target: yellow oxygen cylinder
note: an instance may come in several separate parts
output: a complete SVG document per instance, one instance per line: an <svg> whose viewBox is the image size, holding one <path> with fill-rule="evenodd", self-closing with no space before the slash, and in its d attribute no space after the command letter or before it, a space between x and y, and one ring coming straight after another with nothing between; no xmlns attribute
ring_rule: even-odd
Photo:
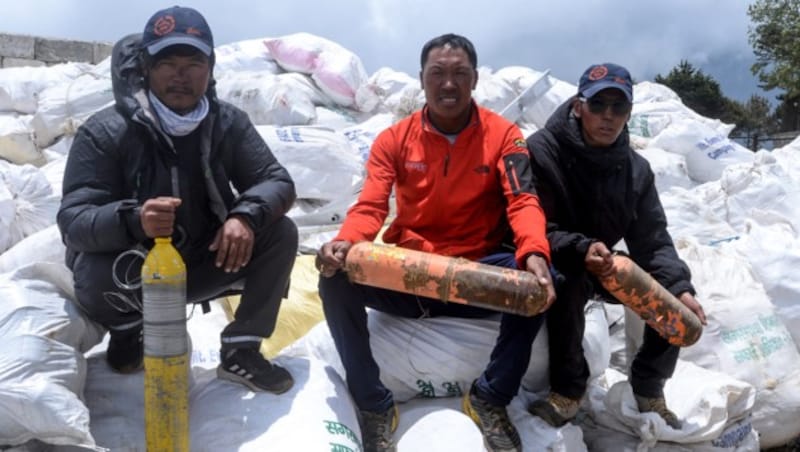
<svg viewBox="0 0 800 452"><path fill-rule="evenodd" d="M145 371L145 429L147 450L151 452L189 452L188 382L189 370L188 335L186 321L186 268L181 256L172 245L170 238L156 238L154 246L147 255L141 270L143 306L144 363Z"/></svg>

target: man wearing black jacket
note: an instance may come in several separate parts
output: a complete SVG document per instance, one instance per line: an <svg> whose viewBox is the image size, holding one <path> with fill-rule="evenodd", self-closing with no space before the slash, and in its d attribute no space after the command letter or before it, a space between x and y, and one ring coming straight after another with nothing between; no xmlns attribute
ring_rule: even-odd
<svg viewBox="0 0 800 452"><path fill-rule="evenodd" d="M547 315L549 339L551 389L547 399L534 402L528 409L554 426L562 425L576 416L590 373L581 347L585 325L584 304L598 292L608 299L613 298L603 291L597 278L613 273L611 248L623 238L633 260L694 312L705 325L705 314L695 298L688 267L678 256L666 227L667 221L654 184L654 175L647 161L630 147L626 125L632 108L633 91L631 77L626 69L613 63L591 65L580 78L578 95L565 102L549 119L545 127L527 139L538 194L547 219L547 231L552 253L552 263L564 279L556 287L557 298ZM631 365L630 380L639 410L657 412L672 428L679 429L682 423L666 406L663 391L664 382L672 376L680 351L646 325L643 344Z"/></svg>
<svg viewBox="0 0 800 452"><path fill-rule="evenodd" d="M146 24L143 34L125 37L115 45L112 57L112 82L116 104L93 115L78 131L68 157L63 181L63 196L57 219L67 251L66 262L73 272L77 302L87 315L111 331L106 360L114 370L125 373L139 370L143 365L141 291L135 284L142 262L139 257L152 244L155 237L170 237L187 265L187 300L198 304L232 290L243 293L233 321L221 333L221 361L217 376L241 383L254 390L281 393L294 384L288 371L265 360L259 353L260 342L272 334L297 251L297 228L285 214L296 198L293 181L255 130L246 113L216 98L213 78L214 48L211 30L202 15L192 8L174 7L156 12Z"/></svg>

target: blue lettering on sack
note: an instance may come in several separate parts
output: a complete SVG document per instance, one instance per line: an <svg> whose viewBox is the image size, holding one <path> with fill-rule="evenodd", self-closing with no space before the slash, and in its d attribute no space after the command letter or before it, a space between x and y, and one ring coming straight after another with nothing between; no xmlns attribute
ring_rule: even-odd
<svg viewBox="0 0 800 452"><path fill-rule="evenodd" d="M707 154L711 159L715 160L722 156L723 155L733 151L734 147L730 144L723 146Z"/></svg>
<svg viewBox="0 0 800 452"><path fill-rule="evenodd" d="M695 146L702 151L713 149L705 154L714 161L723 155L735 150L733 146L729 141L726 145L727 138L720 135L717 135L700 140ZM717 145L721 146L716 147Z"/></svg>
<svg viewBox="0 0 800 452"><path fill-rule="evenodd" d="M289 142L304 142L303 138L300 132L300 129L292 127L294 128L287 129L283 128L275 129L275 133L280 141Z"/></svg>
<svg viewBox="0 0 800 452"><path fill-rule="evenodd" d="M356 146L357 151L362 160L367 160L372 143L375 137L372 133L359 129L355 129L344 132L344 136L352 143Z"/></svg>
<svg viewBox="0 0 800 452"><path fill-rule="evenodd" d="M721 142L725 138L719 135L717 135L710 137L706 138L697 143L697 147L702 150L708 149L714 145Z"/></svg>
<svg viewBox="0 0 800 452"><path fill-rule="evenodd" d="M749 436L752 430L752 425L749 421L744 423L733 429L726 431L716 439L712 440L713 447L728 448L738 447L748 435Z"/></svg>
<svg viewBox="0 0 800 452"><path fill-rule="evenodd" d="M291 141L290 137L287 130L283 129L277 129L275 130L277 137L278 135L279 140L286 142Z"/></svg>

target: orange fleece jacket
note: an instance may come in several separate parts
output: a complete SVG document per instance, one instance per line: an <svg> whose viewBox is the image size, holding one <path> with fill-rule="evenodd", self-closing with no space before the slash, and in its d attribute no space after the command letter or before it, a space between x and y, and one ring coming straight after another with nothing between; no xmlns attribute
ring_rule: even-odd
<svg viewBox="0 0 800 452"><path fill-rule="evenodd" d="M510 226L514 234L517 262L520 269L525 269L525 259L532 253L539 253L549 261L549 246L545 234L545 218L534 190L527 146L518 128L501 116L473 103L473 112L470 124L458 134L453 144L427 121L427 108L416 112L379 134L372 146L366 166L367 177L358 200L349 210L346 219L335 240L346 240L353 243L374 240L387 217L391 192L394 187L397 206L397 216L383 235L384 242L411 249L475 260L497 250Z"/></svg>

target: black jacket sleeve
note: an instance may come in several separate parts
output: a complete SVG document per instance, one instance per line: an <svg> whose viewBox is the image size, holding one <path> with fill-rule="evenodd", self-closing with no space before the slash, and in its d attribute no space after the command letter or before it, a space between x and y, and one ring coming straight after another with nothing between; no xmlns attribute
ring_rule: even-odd
<svg viewBox="0 0 800 452"><path fill-rule="evenodd" d="M597 240L587 237L581 233L570 230L575 221L572 204L565 184L561 176L561 171L558 158L559 150L558 144L550 132L545 129L541 129L528 137L527 141L535 183L536 191L545 214L547 227L547 236L551 249L552 260L555 266L563 271L572 268L583 268L585 255L590 244Z"/></svg>
<svg viewBox="0 0 800 452"><path fill-rule="evenodd" d="M286 214L296 199L296 192L294 183L288 172L276 159L245 113L236 110L234 121L233 136L227 138L231 140L232 169L231 180L239 195L228 215L244 215L255 229L267 227Z"/></svg>
<svg viewBox="0 0 800 452"><path fill-rule="evenodd" d="M684 292L696 293L690 281L691 277L689 268L680 258L675 249L673 241L667 230L667 220L654 183L654 176L649 165L645 165L643 177L642 191L636 207L636 216L625 236L625 241L632 258L639 265L652 276L673 295L677 296Z"/></svg>
<svg viewBox="0 0 800 452"><path fill-rule="evenodd" d="M57 216L57 223L65 244L77 252L112 252L127 249L144 239L138 215L138 203L136 199L126 199L122 197L123 190L122 161L118 156L115 141L108 136L109 124L92 118L78 130L68 156L64 173L62 200Z"/></svg>

